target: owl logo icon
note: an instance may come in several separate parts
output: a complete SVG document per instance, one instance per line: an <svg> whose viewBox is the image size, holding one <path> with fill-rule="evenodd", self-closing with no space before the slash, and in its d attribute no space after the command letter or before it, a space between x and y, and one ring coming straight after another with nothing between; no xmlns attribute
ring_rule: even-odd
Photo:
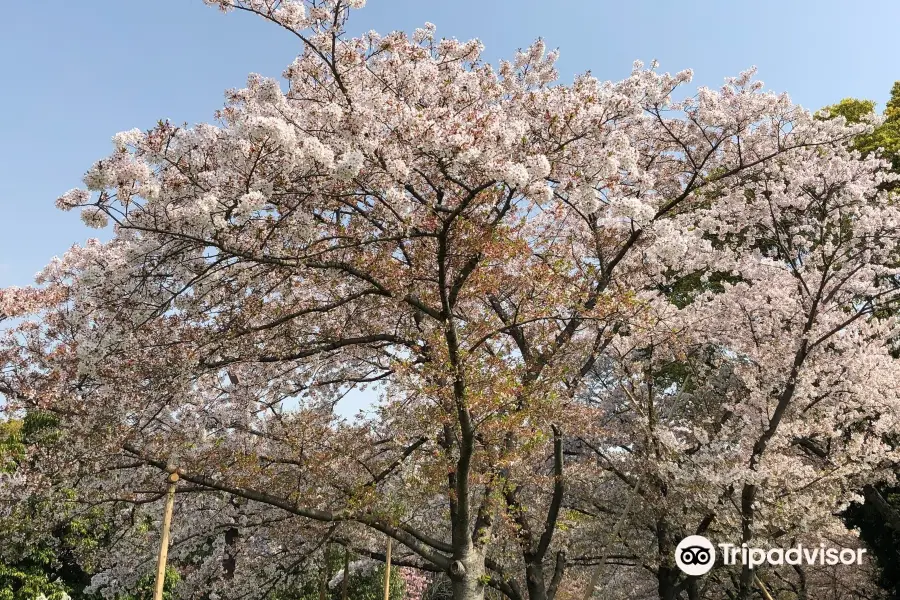
<svg viewBox="0 0 900 600"><path fill-rule="evenodd" d="M677 546L675 552L675 561L680 570L688 575L699 576L708 573L715 563L715 550L713 545L707 538L697 535L685 537Z"/></svg>

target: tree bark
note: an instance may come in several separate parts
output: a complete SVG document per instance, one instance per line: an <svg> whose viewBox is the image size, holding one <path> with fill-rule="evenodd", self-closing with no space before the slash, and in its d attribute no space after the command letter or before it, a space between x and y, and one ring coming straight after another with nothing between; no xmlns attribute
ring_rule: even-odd
<svg viewBox="0 0 900 600"><path fill-rule="evenodd" d="M658 551L660 562L657 574L659 600L676 600L679 594L677 583L679 576L679 570L674 564L674 547L669 538L669 527L667 522L663 517L657 521L656 528Z"/></svg>
<svg viewBox="0 0 900 600"><path fill-rule="evenodd" d="M349 572L349 560L350 554L349 547L345 547L344 551L343 576L341 584L341 600L348 600Z"/></svg>
<svg viewBox="0 0 900 600"><path fill-rule="evenodd" d="M533 563L526 565L526 584L528 592L529 600L548 600L546 590L543 568L542 564Z"/></svg>
<svg viewBox="0 0 900 600"><path fill-rule="evenodd" d="M484 583L483 578L485 574L484 557L471 548L467 548L450 566L453 600L484 600Z"/></svg>
<svg viewBox="0 0 900 600"><path fill-rule="evenodd" d="M864 496L867 503L871 504L882 518L883 518L886 526L900 533L900 513L889 503L875 486L871 485L866 485L863 489Z"/></svg>
<svg viewBox="0 0 900 600"><path fill-rule="evenodd" d="M657 574L658 586L658 591L660 600L677 600L678 594L676 583L678 576L677 570L673 567L661 565Z"/></svg>

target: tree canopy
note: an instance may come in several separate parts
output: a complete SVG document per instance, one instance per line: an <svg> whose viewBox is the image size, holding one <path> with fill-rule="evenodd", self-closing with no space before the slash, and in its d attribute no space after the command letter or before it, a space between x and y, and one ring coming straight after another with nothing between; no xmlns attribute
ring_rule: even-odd
<svg viewBox="0 0 900 600"><path fill-rule="evenodd" d="M679 539L696 532L739 545L857 544L838 516L863 486L891 479L895 452L884 435L899 428L898 366L891 354L898 294L900 213L885 187L897 179L884 157L854 147L872 126L816 117L782 95L765 91L752 70L676 101L693 76L638 64L623 82L603 82L586 73L569 85L557 82L556 55L539 40L495 68L481 59L482 44L438 37L430 23L413 34L346 36L345 22L364 1L206 0L223 10L256 13L298 40L302 52L283 74L289 86L252 74L243 90L231 90L215 124L158 126L116 134L113 153L89 167L84 185L59 197L60 209L79 209L87 226L112 228L112 241L77 246L42 270L35 286L0 291L0 315L17 320L0 338L0 386L9 416L39 411L54 415L56 427L0 485L0 502L49 493L58 512L100 507L116 540L91 554L99 569L87 591L110 595L137 587L154 562L165 471L181 474L170 558L181 576L172 593L182 597L261 598L298 583L333 543L380 561L386 536L396 542L395 564L449 578L454 600L479 600L487 590L511 600L586 598L750 598L758 584L799 597L863 597L869 591L864 567L837 578L830 566L750 568L719 566L702 580L680 573L672 556ZM376 416L349 421L335 416L334 405L351 388L374 390L382 398Z"/></svg>

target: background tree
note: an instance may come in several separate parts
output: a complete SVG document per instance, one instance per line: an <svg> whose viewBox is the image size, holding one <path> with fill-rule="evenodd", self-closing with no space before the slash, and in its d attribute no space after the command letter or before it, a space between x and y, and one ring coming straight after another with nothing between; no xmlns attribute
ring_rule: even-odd
<svg viewBox="0 0 900 600"><path fill-rule="evenodd" d="M91 531L91 515L65 516L55 510L51 521L43 520L49 513L46 498L32 497L13 508L5 503L0 510L0 533L5 541L0 551L0 599L31 599L43 594L50 600L58 600L81 590L89 581L89 577L76 558L78 549L96 542L95 532ZM47 430L53 427L55 419L39 413L31 413L23 419L0 422L0 482L4 478L15 479L28 453L28 447L41 443Z"/></svg>
<svg viewBox="0 0 900 600"><path fill-rule="evenodd" d="M882 116L875 118L875 101L850 98L843 99L839 103L826 107L817 113L818 118L833 118L837 116L844 117L848 123L860 123L873 121L877 123L871 132L858 136L854 143L854 147L865 155L880 150L882 156L891 163L894 173L900 173L900 80L892 86L889 99ZM889 182L885 184L886 189L897 190L897 182Z"/></svg>

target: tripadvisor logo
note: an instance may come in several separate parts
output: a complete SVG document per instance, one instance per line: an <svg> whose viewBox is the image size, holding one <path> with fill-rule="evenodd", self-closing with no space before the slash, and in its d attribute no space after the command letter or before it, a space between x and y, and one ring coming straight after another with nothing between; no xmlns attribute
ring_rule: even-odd
<svg viewBox="0 0 900 600"><path fill-rule="evenodd" d="M693 535L685 538L677 545L675 552L675 560L678 567L687 575L698 576L705 574L711 569L715 561L715 549L713 545L707 538L697 535Z"/></svg>
<svg viewBox="0 0 900 600"><path fill-rule="evenodd" d="M823 565L834 566L839 564L850 565L861 565L865 549L840 548L826 547L823 542L817 547L806 547L801 544L790 548L776 548L766 549L749 547L746 543L739 546L733 544L723 543L718 545L722 555L723 565L745 565L751 569L765 564L774 565ZM689 576L700 576L710 571L716 560L716 551L712 542L703 536L694 535L684 538L675 548L675 561L680 570Z"/></svg>

